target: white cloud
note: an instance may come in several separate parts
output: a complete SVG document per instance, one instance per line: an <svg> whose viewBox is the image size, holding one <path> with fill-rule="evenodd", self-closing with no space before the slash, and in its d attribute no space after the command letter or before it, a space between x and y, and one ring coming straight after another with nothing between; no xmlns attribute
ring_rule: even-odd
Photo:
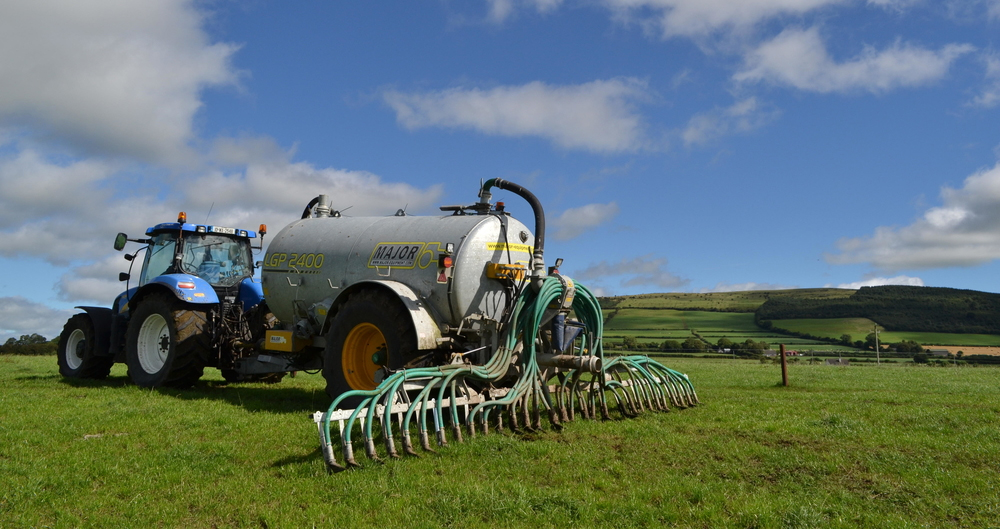
<svg viewBox="0 0 1000 529"><path fill-rule="evenodd" d="M119 273L129 271L129 262L124 259L122 253L114 252L103 259L74 268L62 276L56 285L56 289L60 299L77 302L89 302L101 306L110 306L114 298L125 289L125 283L119 282L118 277ZM131 269L132 277L131 286L136 286L143 257L141 253ZM112 238L109 236L103 247L110 250ZM134 233L133 237L141 236L141 233ZM128 248L132 252L138 245ZM167 222L174 219L163 219Z"/></svg>
<svg viewBox="0 0 1000 529"><path fill-rule="evenodd" d="M976 96L971 103L974 106L985 108L993 108L1000 104L1000 54L994 53L989 53L983 55L983 61L985 65L985 74L986 84L981 93ZM1000 0L995 4L1000 7Z"/></svg>
<svg viewBox="0 0 1000 529"><path fill-rule="evenodd" d="M55 217L76 218L92 209L93 204L107 201L112 192L101 185L116 169L114 165L95 161L78 161L63 165L49 164L40 153L32 149L25 149L10 157L0 157L0 230L13 228L38 219Z"/></svg>
<svg viewBox="0 0 1000 529"><path fill-rule="evenodd" d="M758 101L756 97L749 97L735 103L731 106L726 108L717 108L712 111L693 116L681 134L685 145L705 144L716 138L734 133L748 132L765 125L777 117L778 111L767 107Z"/></svg>
<svg viewBox="0 0 1000 529"><path fill-rule="evenodd" d="M616 202L611 202L606 204L596 203L566 210L552 221L552 237L557 240L566 240L575 238L589 230L609 221L619 214L620 209Z"/></svg>
<svg viewBox="0 0 1000 529"><path fill-rule="evenodd" d="M584 281L594 280L603 281L612 278L621 278L619 284L624 287L652 287L664 289L675 289L690 283L690 280L682 278L672 273L667 270L667 258L656 258L651 255L646 255L633 258L623 258L615 264L604 260L575 273L574 278ZM605 287L601 287L603 292Z"/></svg>
<svg viewBox="0 0 1000 529"><path fill-rule="evenodd" d="M140 2L35 0L28 2L0 2L0 124L30 128L45 138L52 138L91 153L129 156L152 161L178 163L190 157L188 142L193 138L192 119L202 104L198 94L207 87L234 84L238 76L229 63L236 46L211 42L201 28L203 16L194 8L194 2L187 0L148 0Z"/></svg>
<svg viewBox="0 0 1000 529"><path fill-rule="evenodd" d="M0 297L0 343L4 343L10 338L37 333L49 339L57 337L66 321L75 311L67 310L56 310L42 304L34 302L20 296Z"/></svg>
<svg viewBox="0 0 1000 529"><path fill-rule="evenodd" d="M498 23L502 23L515 13L515 9L519 6L526 6L533 9L539 13L547 13L552 11L558 7L562 2L561 0L488 0L489 8L489 13L488 18L491 22Z"/></svg>
<svg viewBox="0 0 1000 529"><path fill-rule="evenodd" d="M767 82L786 85L802 90L824 93L860 90L879 93L902 87L921 86L944 78L955 59L974 50L973 46L965 44L948 44L936 52L897 41L893 46L880 51L868 47L856 57L844 62L836 62L830 57L816 27L805 30L788 28L771 40L762 44L746 56L744 68L733 76L735 80L743 82Z"/></svg>
<svg viewBox="0 0 1000 529"><path fill-rule="evenodd" d="M255 229L261 222L269 225L273 232L298 218L307 201L319 194L331 195L335 207L349 215L388 215L405 206L411 213L431 208L443 193L440 185L418 188L407 184L383 182L378 176L367 172L315 167L306 163L291 163L276 154L268 160L256 161L241 170L225 173L220 171L191 175L171 175L151 168L139 175L104 164L91 162L55 163L28 149L7 158L0 157L0 254L7 257L34 256L58 265L79 264L59 283L60 297L69 300L92 300L114 289L109 285L124 268L111 267L105 259L115 254L111 247L115 232L124 231L138 238L148 226L175 219L178 211L187 211L192 221L202 222L211 210L211 221L224 225L237 225ZM142 191L133 193L114 191L131 187ZM239 149L233 147L232 158L238 159Z"/></svg>
<svg viewBox="0 0 1000 529"><path fill-rule="evenodd" d="M748 29L766 20L782 16L797 16L829 6L846 3L847 0L646 0L603 0L602 2L614 11L622 18L636 18L655 25L665 38L676 36L694 37L707 35L726 29L740 31Z"/></svg>
<svg viewBox="0 0 1000 529"><path fill-rule="evenodd" d="M867 0L867 4L877 6L889 10L900 12L924 0Z"/></svg>
<svg viewBox="0 0 1000 529"><path fill-rule="evenodd" d="M595 81L578 85L553 86L537 81L519 86L504 86L488 90L459 88L419 94L407 94L392 90L383 92L383 99L396 113L398 122L406 128L438 127L468 129L487 134L516 137L532 136L545 138L564 148L573 148L604 152L634 151L647 146L641 117L633 111L635 102L648 98L648 90L645 83L636 79L627 78Z"/></svg>
<svg viewBox="0 0 1000 529"><path fill-rule="evenodd" d="M961 189L946 187L941 191L943 206L928 209L920 219L905 227L877 227L873 236L862 238L844 238L837 242L839 253L825 256L828 262L836 264L868 263L878 269L891 271L979 265L1000 258L1000 162L992 167L967 177Z"/></svg>
<svg viewBox="0 0 1000 529"><path fill-rule="evenodd" d="M738 292L764 290L784 290L797 288L799 287L778 284L750 282L733 284L731 283L720 282L710 289L702 289L698 292L704 293L717 292Z"/></svg>
<svg viewBox="0 0 1000 529"><path fill-rule="evenodd" d="M849 283L834 285L828 284L823 287L828 288L851 289L855 290L864 287L891 285L920 286L926 286L921 278L902 275L892 277L875 277L865 280Z"/></svg>

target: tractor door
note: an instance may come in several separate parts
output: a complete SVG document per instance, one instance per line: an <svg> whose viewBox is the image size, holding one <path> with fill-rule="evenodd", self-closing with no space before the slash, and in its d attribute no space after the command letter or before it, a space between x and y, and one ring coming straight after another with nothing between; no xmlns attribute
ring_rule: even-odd
<svg viewBox="0 0 1000 529"><path fill-rule="evenodd" d="M170 233L160 233L153 236L143 264L139 282L140 287L144 285L155 277L168 273L172 273L174 265L176 245L176 233L172 232Z"/></svg>

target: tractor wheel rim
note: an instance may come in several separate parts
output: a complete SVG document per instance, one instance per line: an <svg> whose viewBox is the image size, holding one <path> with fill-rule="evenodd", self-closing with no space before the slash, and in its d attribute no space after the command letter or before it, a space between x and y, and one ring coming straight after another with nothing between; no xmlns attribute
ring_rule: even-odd
<svg viewBox="0 0 1000 529"><path fill-rule="evenodd" d="M160 314L152 314L145 319L140 328L137 341L137 354L140 365L146 373L155 374L161 371L165 364L169 353L170 341L169 328L165 319Z"/></svg>
<svg viewBox="0 0 1000 529"><path fill-rule="evenodd" d="M373 362L372 356L386 349L386 340L378 327L370 323L362 323L352 328L345 340L342 353L342 369L348 385L353 389L370 390L376 388L375 377L376 372L381 366Z"/></svg>
<svg viewBox="0 0 1000 529"><path fill-rule="evenodd" d="M73 370L79 369L83 362L82 356L85 339L85 335L81 329L74 329L67 339L65 345L64 355L66 360L67 367Z"/></svg>

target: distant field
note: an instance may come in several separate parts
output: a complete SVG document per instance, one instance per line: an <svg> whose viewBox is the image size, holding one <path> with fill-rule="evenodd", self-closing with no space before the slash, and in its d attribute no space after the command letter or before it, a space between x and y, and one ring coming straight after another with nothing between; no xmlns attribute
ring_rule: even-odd
<svg viewBox="0 0 1000 529"><path fill-rule="evenodd" d="M619 309L617 315L606 323L606 332L612 330L623 330L646 329L669 330L695 329L699 331L746 331L755 332L761 330L755 325L752 313L740 313L672 310Z"/></svg>
<svg viewBox="0 0 1000 529"><path fill-rule="evenodd" d="M818 299L834 299L850 297L855 290L833 289L800 289L802 290L687 294L672 293L604 298L605 307L613 304L616 308L603 310L605 318L614 315L606 324L605 335L610 341L619 341L625 337L633 337L642 342L682 341L696 333L711 345L724 337L735 342L743 342L747 340L764 341L774 346L782 343L793 349L829 351L843 349L844 346L782 334L781 330L834 339L848 333L854 341L863 340L875 328L875 322L866 318L845 318L773 320L775 330L765 330L755 326L753 310L767 299L784 297ZM924 345L971 347L1000 347L1000 335L914 332L887 332L880 326L880 342L887 343L912 340Z"/></svg>
<svg viewBox="0 0 1000 529"><path fill-rule="evenodd" d="M687 310L707 310L729 312L752 312L771 297L786 297L818 299L836 299L850 297L856 290L836 289L796 289L794 290L747 291L739 292L704 293L664 293L602 298L605 303L615 304L619 308L663 308Z"/></svg>
<svg viewBox="0 0 1000 529"><path fill-rule="evenodd" d="M965 356L974 355L979 355L1000 356L1000 347L963 346L932 344L924 346L929 349L947 349L951 355L955 355L961 351Z"/></svg>
<svg viewBox="0 0 1000 529"><path fill-rule="evenodd" d="M996 335L980 334L927 333L923 332L880 332L879 337L882 343L898 342L904 339L916 341L921 344L930 344L960 346L1000 346L1000 336Z"/></svg>
<svg viewBox="0 0 1000 529"><path fill-rule="evenodd" d="M874 331L875 323L871 320L864 318L829 318L821 319L773 320L773 327L801 333L805 333L817 336L838 339L844 334L850 334L854 340L864 340L866 335ZM880 332L885 330L880 327Z"/></svg>
<svg viewBox="0 0 1000 529"><path fill-rule="evenodd" d="M710 311L687 311L668 309L637 309L619 308L616 316L607 322L605 328L605 337L611 340L618 340L627 336L646 342L670 340L682 341L697 332L704 340L711 344L717 343L720 338L726 338L734 342L743 342L749 339L755 341L764 341L776 347L781 342L791 347L828 350L832 346L822 342L783 335L772 330L761 329L754 322L754 315L750 313L716 312Z"/></svg>

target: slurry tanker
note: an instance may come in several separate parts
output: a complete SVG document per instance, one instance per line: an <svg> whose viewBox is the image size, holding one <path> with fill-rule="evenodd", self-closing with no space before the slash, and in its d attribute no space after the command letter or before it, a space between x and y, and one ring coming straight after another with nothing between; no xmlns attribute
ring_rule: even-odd
<svg viewBox="0 0 1000 529"><path fill-rule="evenodd" d="M144 252L137 284L116 297L111 308L85 307L68 321L59 340L58 361L63 377L106 378L114 362L126 363L131 381L143 387L190 387L208 367L218 368L227 381L276 382L289 372L321 369L332 404L313 415L329 470L357 464L352 443L361 441L368 457L379 458L375 438L382 439L386 456L398 456L397 437L406 453L416 454L411 435L416 435L423 450L431 450L431 435L438 445L447 445L449 429L454 440L495 428L540 428L543 415L556 427L578 415L591 418L609 418L609 405L630 416L645 410L696 405L698 397L687 377L643 356L604 357L602 342L603 317L597 298L585 287L557 271L561 260L546 268L544 257L545 216L540 201L523 186L495 178L482 184L477 203L441 207L441 216L411 216L402 211L386 217L347 217L326 194L310 200L299 219L281 229L268 246L264 259L254 263L251 250L262 249L266 225L256 230L187 223L186 216L149 228L141 240L119 233L114 247L121 251L129 241L144 245L124 258L133 263ZM517 194L533 208L533 230L509 214L503 202L492 203L493 188ZM338 439L342 458L335 456L334 439ZM132 273L121 273L120 280L131 283Z"/></svg>

